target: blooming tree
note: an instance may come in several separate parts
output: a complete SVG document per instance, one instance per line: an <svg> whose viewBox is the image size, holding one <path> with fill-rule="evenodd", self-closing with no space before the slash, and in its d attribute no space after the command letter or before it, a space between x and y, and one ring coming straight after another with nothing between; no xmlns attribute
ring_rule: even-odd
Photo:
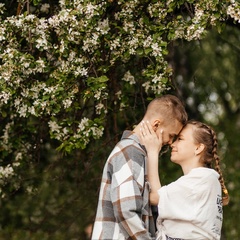
<svg viewBox="0 0 240 240"><path fill-rule="evenodd" d="M0 130L0 194L2 199L8 191L6 187L12 178L17 178L22 165L36 157L36 152L40 151L42 145L52 141L57 142L57 150L71 154L74 149L84 149L90 144L92 139L98 139L103 136L106 120L111 114L129 110L135 97L129 93L137 92L139 96L145 97L161 95L171 88L172 68L168 61L168 46L174 41L180 39L188 41L194 41L203 38L209 29L214 27L221 31L222 25L229 19L239 23L240 19L240 3L234 0L230 1L209 0L197 1L176 1L172 0L162 1L121 0L117 1L111 0L105 1L61 0L54 4L49 1L28 1L18 1L16 6L10 11L11 5L0 3L0 98L1 123ZM18 189L19 185L15 180L12 189Z"/></svg>

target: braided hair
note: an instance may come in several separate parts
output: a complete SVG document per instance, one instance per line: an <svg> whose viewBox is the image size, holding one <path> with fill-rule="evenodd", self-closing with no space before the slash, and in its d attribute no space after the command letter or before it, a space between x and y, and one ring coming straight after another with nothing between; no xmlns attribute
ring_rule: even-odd
<svg viewBox="0 0 240 240"><path fill-rule="evenodd" d="M223 175L220 166L220 159L217 153L217 149L218 143L216 134L213 129L209 126L203 123L197 121L191 120L186 124L190 124L194 126L193 135L194 140L198 143L202 143L205 147L202 155L200 159L201 163L206 167L215 169L219 174L219 181L221 185L223 193L223 197L222 199L223 203L223 207L229 203L229 196L228 191L225 185Z"/></svg>

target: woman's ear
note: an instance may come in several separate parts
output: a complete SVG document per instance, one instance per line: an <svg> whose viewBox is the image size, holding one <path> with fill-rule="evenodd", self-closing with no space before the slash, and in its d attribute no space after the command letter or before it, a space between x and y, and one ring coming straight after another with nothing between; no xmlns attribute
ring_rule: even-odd
<svg viewBox="0 0 240 240"><path fill-rule="evenodd" d="M205 147L205 145L201 143L199 144L198 145L195 150L195 155L197 155L201 154Z"/></svg>

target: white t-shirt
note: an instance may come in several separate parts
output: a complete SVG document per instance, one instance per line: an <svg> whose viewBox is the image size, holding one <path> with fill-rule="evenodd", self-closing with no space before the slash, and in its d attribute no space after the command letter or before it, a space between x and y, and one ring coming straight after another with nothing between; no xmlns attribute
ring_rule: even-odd
<svg viewBox="0 0 240 240"><path fill-rule="evenodd" d="M222 192L220 183L218 179L219 175L215 170L207 168L201 167L190 170L188 174L181 177L176 181L166 186L161 187L158 191L160 198L158 207L159 215L157 222L158 232L158 239L165 239L165 235L174 238L181 238L185 240L208 240L206 239L216 240L220 239L222 223Z"/></svg>

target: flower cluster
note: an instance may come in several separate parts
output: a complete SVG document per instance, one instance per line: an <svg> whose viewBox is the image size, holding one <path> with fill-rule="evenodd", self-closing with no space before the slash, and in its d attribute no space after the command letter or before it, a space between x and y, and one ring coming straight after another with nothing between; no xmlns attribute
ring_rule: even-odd
<svg viewBox="0 0 240 240"><path fill-rule="evenodd" d="M11 178L15 175L13 167L9 164L8 165L3 167L4 166L0 166L0 197L3 198L5 197L5 192L4 194L3 188Z"/></svg>
<svg viewBox="0 0 240 240"><path fill-rule="evenodd" d="M240 23L240 6L239 2L237 2L234 0L232 0L230 5L228 6L227 10L227 14L233 19L237 22Z"/></svg>
<svg viewBox="0 0 240 240"><path fill-rule="evenodd" d="M106 117L114 108L121 111L129 106L129 92L135 92L135 85L140 84L139 89L144 89L147 94L158 95L168 90L172 75L172 70L166 59L168 52L168 44L173 40L179 38L190 41L202 38L210 26L215 26L229 16L237 22L240 22L239 5L236 1L222 3L222 1L201 1L194 4L186 2L184 6L176 1L152 1L146 2L138 0L130 1L125 0L115 1L89 1L77 0L69 1L61 0L56 8L52 9L50 5L39 3L39 11L9 16L4 4L0 4L0 109L2 120L0 134L0 143L2 151L2 161L13 153L15 157L19 151L23 154L21 158L29 159L30 154L22 149L34 149L34 141L40 138L40 132L45 136L45 141L49 141L48 137L57 140L62 150L69 152L77 148L84 148L90 143L91 139L97 139L102 136ZM6 170L2 169L4 176L11 176L11 164Z"/></svg>

